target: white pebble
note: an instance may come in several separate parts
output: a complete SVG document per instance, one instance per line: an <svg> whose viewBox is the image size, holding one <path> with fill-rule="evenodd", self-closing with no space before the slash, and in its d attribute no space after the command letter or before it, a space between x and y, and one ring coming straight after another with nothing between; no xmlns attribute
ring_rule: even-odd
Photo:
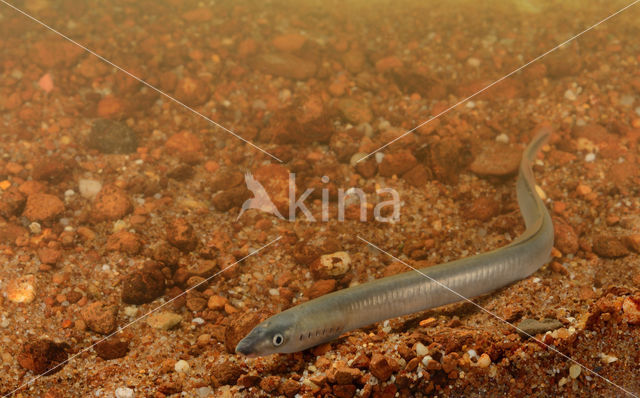
<svg viewBox="0 0 640 398"><path fill-rule="evenodd" d="M495 140L496 140L496 142L507 144L509 142L509 138L507 134L502 133L498 135Z"/></svg>
<svg viewBox="0 0 640 398"><path fill-rule="evenodd" d="M75 195L75 191L71 189L69 189L64 192L65 197L70 197Z"/></svg>
<svg viewBox="0 0 640 398"><path fill-rule="evenodd" d="M477 366L481 368L485 368L488 367L491 363L491 359L489 355L485 353L483 353L479 358L477 362Z"/></svg>
<svg viewBox="0 0 640 398"><path fill-rule="evenodd" d="M423 357L427 355L428 353L428 348L421 343L417 343L416 346L416 354Z"/></svg>
<svg viewBox="0 0 640 398"><path fill-rule="evenodd" d="M32 222L29 226L30 231L34 234L40 234L41 232L41 226L40 224L36 222Z"/></svg>
<svg viewBox="0 0 640 398"><path fill-rule="evenodd" d="M424 366L428 366L428 363L433 360L431 356L430 355L426 355L422 360L422 362Z"/></svg>
<svg viewBox="0 0 640 398"><path fill-rule="evenodd" d="M272 289L269 289L269 294L272 296L279 296L279 290L274 288L270 288Z"/></svg>
<svg viewBox="0 0 640 398"><path fill-rule="evenodd" d="M479 67L481 63L481 60L477 58L473 57L471 57L467 59L467 64L470 66L475 67Z"/></svg>
<svg viewBox="0 0 640 398"><path fill-rule="evenodd" d="M384 153L380 152L376 152L374 156L375 156L376 163L380 164L382 161L384 157Z"/></svg>
<svg viewBox="0 0 640 398"><path fill-rule="evenodd" d="M78 185L79 183L79 191L82 197L89 199L93 199L98 193L102 188L101 182L95 180L85 179L80 179Z"/></svg>
<svg viewBox="0 0 640 398"><path fill-rule="evenodd" d="M569 375L572 379L576 379L580 374L581 372L581 368L579 365L575 364L569 368Z"/></svg>
<svg viewBox="0 0 640 398"><path fill-rule="evenodd" d="M602 353L599 354L599 355L602 362L606 364L609 364L617 361L618 359L617 357Z"/></svg>
<svg viewBox="0 0 640 398"><path fill-rule="evenodd" d="M588 162L592 162L594 161L596 157L595 153L588 153L585 157L585 161Z"/></svg>
<svg viewBox="0 0 640 398"><path fill-rule="evenodd" d="M204 319L200 317L197 317L192 319L192 323L199 325L201 325L205 323L205 321Z"/></svg>
<svg viewBox="0 0 640 398"><path fill-rule="evenodd" d="M185 374L189 374L190 372L190 366L188 362L184 360L180 360L176 362L174 367L176 372Z"/></svg>
<svg viewBox="0 0 640 398"><path fill-rule="evenodd" d="M127 306L124 308L124 312L127 317L133 317L137 315L138 311L137 307L135 306Z"/></svg>
<svg viewBox="0 0 640 398"><path fill-rule="evenodd" d="M465 106L470 109L476 108L475 107L475 102L473 101L468 101Z"/></svg>
<svg viewBox="0 0 640 398"><path fill-rule="evenodd" d="M115 390L115 397L118 398L132 398L134 397L134 393L133 389L126 387L120 387Z"/></svg>
<svg viewBox="0 0 640 398"><path fill-rule="evenodd" d="M569 89L565 91L564 95L565 99L572 101L576 100L577 98L576 94L570 89Z"/></svg>

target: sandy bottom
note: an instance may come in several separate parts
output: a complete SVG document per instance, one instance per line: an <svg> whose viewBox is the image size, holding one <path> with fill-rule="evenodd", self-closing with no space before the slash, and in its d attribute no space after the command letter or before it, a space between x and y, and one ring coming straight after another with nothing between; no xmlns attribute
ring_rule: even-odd
<svg viewBox="0 0 640 398"><path fill-rule="evenodd" d="M588 7L570 2L495 2L487 6L456 2L253 2L137 1L95 2L24 0L12 4L106 59L102 60L2 3L0 12L0 393L24 397L195 397L276 396L299 397L622 396L640 393L640 201L638 195L640 145L640 5L630 8L458 106L451 107L625 6L622 2L596 1ZM473 301L506 322L466 302L376 324L301 353L251 359L234 353L235 344L258 322L289 307L336 290L408 270L404 264L362 242L360 236L414 267L425 267L505 246L524 230L515 195L515 172L523 148L541 126L551 126L553 135L536 160L534 174L553 220L556 234L552 261L528 278ZM291 217L289 206L290 173L295 173L296 198L312 190ZM339 209L339 194L356 188L368 202L363 208L353 195ZM387 201L392 197L382 189L393 189L401 202L397 221ZM511 324L528 329L538 341L521 336ZM258 184L270 200L254 197Z"/></svg>

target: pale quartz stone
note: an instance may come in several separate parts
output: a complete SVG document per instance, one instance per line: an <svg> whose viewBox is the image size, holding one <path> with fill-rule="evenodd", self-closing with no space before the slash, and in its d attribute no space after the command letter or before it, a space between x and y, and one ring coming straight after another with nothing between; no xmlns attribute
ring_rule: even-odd
<svg viewBox="0 0 640 398"><path fill-rule="evenodd" d="M9 282L6 291L6 295L7 299L15 303L30 303L34 300L36 295L35 284L35 277L32 275L27 275L15 279Z"/></svg>

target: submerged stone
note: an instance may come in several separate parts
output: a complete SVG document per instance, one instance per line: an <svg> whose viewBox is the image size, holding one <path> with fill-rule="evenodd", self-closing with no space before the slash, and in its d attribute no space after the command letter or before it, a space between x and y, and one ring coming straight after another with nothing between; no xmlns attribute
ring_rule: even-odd
<svg viewBox="0 0 640 398"><path fill-rule="evenodd" d="M88 138L88 147L99 151L106 154L125 154L135 152L138 146L138 139L136 133L123 123L116 121L104 119L98 119L93 125Z"/></svg>

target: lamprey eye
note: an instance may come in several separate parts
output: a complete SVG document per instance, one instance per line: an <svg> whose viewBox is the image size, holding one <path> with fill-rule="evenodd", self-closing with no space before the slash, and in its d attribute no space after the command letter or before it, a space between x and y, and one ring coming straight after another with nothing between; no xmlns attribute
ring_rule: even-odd
<svg viewBox="0 0 640 398"><path fill-rule="evenodd" d="M284 339L282 335L280 334L275 334L273 337L272 342L275 347L280 346L284 341Z"/></svg>

